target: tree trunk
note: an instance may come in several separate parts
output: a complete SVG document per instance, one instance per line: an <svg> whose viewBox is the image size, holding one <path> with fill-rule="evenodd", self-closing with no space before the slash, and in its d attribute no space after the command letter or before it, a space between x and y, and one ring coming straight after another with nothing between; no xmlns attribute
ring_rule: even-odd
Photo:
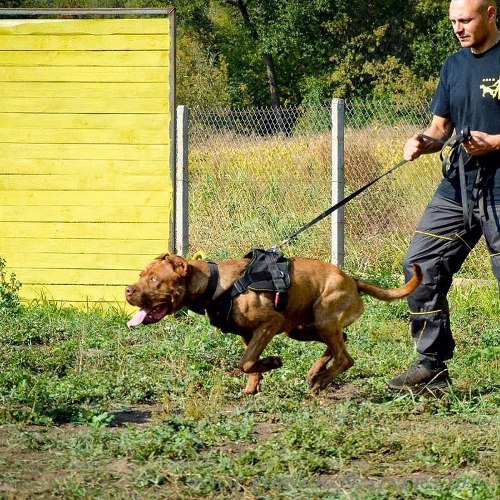
<svg viewBox="0 0 500 500"><path fill-rule="evenodd" d="M276 72L272 55L268 53L264 53L262 54L266 69L268 79L271 102L272 106L280 106L280 98ZM242 16L245 26L249 31L250 35L255 42L259 42L259 36L252 21L251 20L244 0L237 0L237 2L230 0L227 1L229 3L238 7Z"/></svg>
<svg viewBox="0 0 500 500"><path fill-rule="evenodd" d="M264 53L263 57L266 67L268 78L271 101L272 106L280 106L280 98L275 67L274 62L272 55L268 53Z"/></svg>

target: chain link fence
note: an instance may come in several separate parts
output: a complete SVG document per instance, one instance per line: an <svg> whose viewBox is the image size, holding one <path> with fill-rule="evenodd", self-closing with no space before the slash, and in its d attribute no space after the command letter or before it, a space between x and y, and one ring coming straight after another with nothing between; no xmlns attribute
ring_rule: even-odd
<svg viewBox="0 0 500 500"><path fill-rule="evenodd" d="M267 248L277 244L332 205L331 189L332 163L331 105L309 107L218 109L191 108L189 122L189 234L190 252L203 251L210 259L239 257L254 247ZM401 273L402 261L419 218L439 182L441 171L438 155L428 155L409 163L382 179L345 206L345 268L359 275L375 270ZM362 186L400 161L404 143L409 136L425 129L430 119L427 102L401 103L368 103L346 100L344 123L345 196ZM282 249L287 255L300 255L331 260L331 224L329 216L303 233L293 242ZM473 252L460 273L464 277L480 279L491 278L489 259L483 242Z"/></svg>

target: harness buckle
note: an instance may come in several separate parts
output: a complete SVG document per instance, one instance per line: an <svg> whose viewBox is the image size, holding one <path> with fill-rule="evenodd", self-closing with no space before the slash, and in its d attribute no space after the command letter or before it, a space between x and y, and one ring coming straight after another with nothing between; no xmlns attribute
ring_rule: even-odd
<svg viewBox="0 0 500 500"><path fill-rule="evenodd" d="M241 281L242 280L238 280L233 283L233 287L235 288L235 295L240 294L246 291L246 287L244 285Z"/></svg>

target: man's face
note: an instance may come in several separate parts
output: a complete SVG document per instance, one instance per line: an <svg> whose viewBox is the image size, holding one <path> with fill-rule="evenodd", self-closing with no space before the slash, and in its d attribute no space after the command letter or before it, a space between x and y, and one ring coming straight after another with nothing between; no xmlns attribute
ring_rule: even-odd
<svg viewBox="0 0 500 500"><path fill-rule="evenodd" d="M449 13L449 17L453 27L454 32L458 39L462 47L470 47L473 52L481 52L488 39L490 32L490 24L487 9L481 5L481 0L452 0L450 4Z"/></svg>

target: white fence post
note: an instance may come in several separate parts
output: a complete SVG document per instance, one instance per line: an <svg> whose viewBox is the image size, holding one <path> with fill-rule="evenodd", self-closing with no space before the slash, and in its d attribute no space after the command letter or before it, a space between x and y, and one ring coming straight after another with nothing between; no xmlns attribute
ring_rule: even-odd
<svg viewBox="0 0 500 500"><path fill-rule="evenodd" d="M333 99L331 108L332 128L332 206L344 198L344 123L345 101L342 99ZM331 220L332 254L332 262L341 267L344 265L344 209L343 207L332 213Z"/></svg>
<svg viewBox="0 0 500 500"><path fill-rule="evenodd" d="M175 252L184 256L188 253L189 241L188 208L188 134L189 112L188 107L180 104L176 109L177 130L176 147L177 145L176 158L176 170L175 177L176 181L175 192L175 212L174 216L175 222Z"/></svg>

